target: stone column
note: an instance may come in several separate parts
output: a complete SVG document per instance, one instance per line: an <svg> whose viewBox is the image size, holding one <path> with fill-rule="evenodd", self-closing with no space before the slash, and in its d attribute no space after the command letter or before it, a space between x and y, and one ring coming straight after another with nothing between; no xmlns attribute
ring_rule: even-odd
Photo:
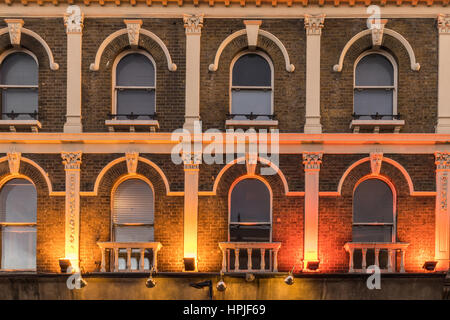
<svg viewBox="0 0 450 320"><path fill-rule="evenodd" d="M193 133L193 124L200 119L200 44L201 30L203 26L203 14L197 15L190 15L184 14L183 18L186 35L186 67L185 100L185 121L184 128Z"/></svg>
<svg viewBox="0 0 450 320"><path fill-rule="evenodd" d="M183 153L184 170L185 174L184 197L184 258L195 258L195 264L197 270L197 243L198 209L198 191L199 169L199 165L201 162L201 153Z"/></svg>
<svg viewBox="0 0 450 320"><path fill-rule="evenodd" d="M450 133L450 58L449 60L450 52L450 15L445 15L441 14L438 16L439 44L439 57L438 80L438 119L436 129L436 133L442 133L446 134Z"/></svg>
<svg viewBox="0 0 450 320"><path fill-rule="evenodd" d="M61 154L65 168L66 177L65 198L65 258L71 259L72 267L78 270L79 268L79 242L80 220L80 176L81 152L62 152Z"/></svg>
<svg viewBox="0 0 450 320"><path fill-rule="evenodd" d="M305 210L304 233L304 269L306 269L307 262L312 261L318 261L318 225L319 203L319 177L320 165L322 161L322 153L303 153L303 161L305 173Z"/></svg>
<svg viewBox="0 0 450 320"><path fill-rule="evenodd" d="M305 16L306 42L306 120L304 128L304 133L309 133L313 134L322 132L322 127L320 121L320 63L321 53L320 49L321 33L324 24L325 15L323 14L316 16L306 15Z"/></svg>
<svg viewBox="0 0 450 320"><path fill-rule="evenodd" d="M66 116L66 122L64 126L64 132L71 133L77 133L82 132L81 114L82 102L82 74L82 33L84 16L79 7L75 5L71 5L67 9L66 13L64 15L64 20L66 28L67 38L67 92L66 101L67 105Z"/></svg>
<svg viewBox="0 0 450 320"><path fill-rule="evenodd" d="M449 235L450 231L450 217L448 203L449 205L449 195L448 188L450 173L450 153L444 152L435 152L436 174L436 196L435 219L435 259L438 263L436 269L440 271L448 270L449 266L450 252L449 248L450 244L450 239Z"/></svg>

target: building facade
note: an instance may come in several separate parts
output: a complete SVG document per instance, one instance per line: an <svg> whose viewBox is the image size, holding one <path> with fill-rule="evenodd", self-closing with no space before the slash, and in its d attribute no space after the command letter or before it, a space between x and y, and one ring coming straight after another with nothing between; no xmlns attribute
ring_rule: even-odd
<svg viewBox="0 0 450 320"><path fill-rule="evenodd" d="M201 276L232 284L217 296L223 298L324 298L319 293L305 293L328 276L350 283L345 292L350 292L370 266L378 266L391 289L416 283L424 290L413 297L440 297L450 258L450 217L448 178L450 174L450 12L446 1L215 1L92 1L5 0L0 3L0 74L1 114L0 126L1 286L11 279L37 278L32 296L8 287L3 297L117 298L123 277L136 280L136 298L189 298L193 293L179 284ZM62 267L67 262L86 279L89 285L71 296L64 291ZM149 292L142 283L151 271L171 289ZM302 288L286 287L279 278L291 273L307 282ZM405 297L387 292L362 292L352 297ZM272 282L282 282L277 294L264 294L264 287L274 286ZM48 280L60 289L44 294L42 282ZM244 273L258 276L250 282L238 279ZM105 282L112 288L110 293L98 288ZM237 292L247 285L250 291ZM259 136L253 142L253 129Z"/></svg>

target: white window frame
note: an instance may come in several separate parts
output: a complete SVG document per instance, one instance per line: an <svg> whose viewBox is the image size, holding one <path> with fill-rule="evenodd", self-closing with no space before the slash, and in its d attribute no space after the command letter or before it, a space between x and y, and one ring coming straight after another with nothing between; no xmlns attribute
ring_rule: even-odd
<svg viewBox="0 0 450 320"><path fill-rule="evenodd" d="M368 50L362 53L356 60L354 64L353 77L353 111L355 114L355 103L354 99L356 90L367 89L388 89L393 91L393 116L397 115L397 103L398 81L398 67L397 63L392 55L383 50L379 50L373 49L375 50ZM392 64L393 68L393 72L394 82L393 86L356 86L356 69L360 61L365 57L369 55L373 55L374 54L378 54L383 56L388 59L388 61ZM380 118L380 120L370 120L373 121L387 121Z"/></svg>
<svg viewBox="0 0 450 320"><path fill-rule="evenodd" d="M2 229L6 227L33 227L35 230L37 235L37 222L32 223L24 222L0 222L0 229ZM37 194L37 190L36 186L33 181L29 178L23 175L19 174L20 175L8 176L7 178L0 182L0 192L1 192L4 186L10 181L16 179L20 179L29 181L32 184L36 191L36 196ZM2 269L0 264L0 271L34 271L38 270L36 268L24 269ZM37 245L37 237L36 238L36 247ZM36 213L36 219L37 217L37 211ZM3 238L1 241L3 242ZM36 261L36 257L35 255L35 259Z"/></svg>
<svg viewBox="0 0 450 320"><path fill-rule="evenodd" d="M382 176L374 176L370 175L362 178L355 184L352 195L352 231L354 226L392 226L391 242L394 243L396 242L397 228L397 221L396 216L397 216L396 212L397 194L394 185L386 178ZM354 209L354 205L355 193L359 185L368 180L379 180L387 184L390 189L392 193L393 199L392 213L393 217L393 223L379 222L366 222L358 223L354 221L355 214Z"/></svg>
<svg viewBox="0 0 450 320"><path fill-rule="evenodd" d="M152 56L147 51L138 49L140 50L128 50L121 53L117 56L114 62L112 70L112 114L117 114L117 91L121 89L134 89L149 90L153 90L155 94L155 114L157 111L157 103L156 105L157 97L157 73L156 64ZM154 69L154 86L116 86L117 78L117 67L120 61L126 56L131 54L141 54L148 58L153 65ZM141 119L134 120L126 120L127 122L134 121L141 121Z"/></svg>
<svg viewBox="0 0 450 320"><path fill-rule="evenodd" d="M5 51L0 54L0 66L2 65L4 60L9 56L16 53L23 53L27 54L35 60L37 67L39 73L39 63L37 58L35 54L28 50L23 48L14 48ZM0 90L6 90L10 88L14 89L18 88L20 89L24 89L39 90L39 77L37 85L4 85L0 83ZM3 115L4 114L0 114L0 119L8 122L29 122L34 124L38 119L25 120L21 119L22 120L3 119ZM3 113L3 106L1 106L1 112ZM38 95L39 98L39 92ZM38 107L39 110L39 104ZM39 125L40 128L40 122Z"/></svg>
<svg viewBox="0 0 450 320"><path fill-rule="evenodd" d="M264 179L258 176L254 175L244 175L234 181L230 187L228 197L228 242L230 242L230 225L243 225L247 226L258 225L270 225L270 234L269 243L273 242L272 236L273 222L273 211L272 213L273 205L273 193L269 183ZM247 179L256 179L260 181L265 184L269 191L270 197L270 217L269 222L263 221L265 222L231 222L231 195L233 190L238 183Z"/></svg>
<svg viewBox="0 0 450 320"><path fill-rule="evenodd" d="M270 57L265 53L261 51L257 51L245 50L236 55L233 59L230 64L229 88L229 113L233 115L232 108L232 91L238 89L244 89L265 90L270 90L271 94L271 114L273 117L274 111L274 68L273 63ZM256 54L260 56L265 59L268 63L270 67L271 73L271 87L263 86L233 86L233 72L234 66L237 60L243 56L249 54ZM243 121L249 121L248 119ZM257 119L252 121L258 121Z"/></svg>

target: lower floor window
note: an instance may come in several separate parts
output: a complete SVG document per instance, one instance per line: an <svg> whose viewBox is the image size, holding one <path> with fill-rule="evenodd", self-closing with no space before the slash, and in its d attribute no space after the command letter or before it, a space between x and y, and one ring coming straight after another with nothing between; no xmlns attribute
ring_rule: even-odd
<svg viewBox="0 0 450 320"><path fill-rule="evenodd" d="M5 270L13 269L17 270L36 269L36 226L8 226L10 225L1 227L2 254L1 257L1 269L7 269Z"/></svg>

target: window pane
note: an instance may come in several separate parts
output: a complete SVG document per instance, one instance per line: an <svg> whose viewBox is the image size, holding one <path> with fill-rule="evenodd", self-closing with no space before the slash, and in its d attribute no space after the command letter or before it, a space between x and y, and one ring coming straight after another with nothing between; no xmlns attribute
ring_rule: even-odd
<svg viewBox="0 0 450 320"><path fill-rule="evenodd" d="M117 242L154 242L154 226L114 226L115 236L114 240Z"/></svg>
<svg viewBox="0 0 450 320"><path fill-rule="evenodd" d="M378 112L380 114L389 115L393 114L393 90L377 89L365 89L363 90L355 90L354 95L354 112L358 115L374 115ZM368 116L363 117L358 118L360 119L372 119ZM392 116L388 117L384 117L381 119L392 119Z"/></svg>
<svg viewBox="0 0 450 320"><path fill-rule="evenodd" d="M253 226L235 225L230 225L230 241L237 242L270 242L270 225L257 225Z"/></svg>
<svg viewBox="0 0 450 320"><path fill-rule="evenodd" d="M252 114L272 115L271 108L272 91L268 90L267 91L259 90L239 90L232 90L232 114L247 114L254 113ZM261 117L257 120L264 120L261 118L268 118L266 117Z"/></svg>
<svg viewBox="0 0 450 320"><path fill-rule="evenodd" d="M114 195L113 212L113 222L121 224L126 223L138 223L153 224L154 220L154 205L153 192L149 185L146 182L139 179L129 179L121 183L116 190Z"/></svg>
<svg viewBox="0 0 450 320"><path fill-rule="evenodd" d="M34 58L27 54L22 52L18 52L9 55L4 59L0 67L0 84L9 85L38 85L38 66Z"/></svg>
<svg viewBox="0 0 450 320"><path fill-rule="evenodd" d="M24 179L13 179L6 183L3 187L0 193L0 222L25 222L34 223L36 222L37 202L37 194L34 185L30 182Z"/></svg>
<svg viewBox="0 0 450 320"><path fill-rule="evenodd" d="M231 193L231 222L270 222L270 192L264 183L256 179L246 179L239 182L233 189Z"/></svg>
<svg viewBox="0 0 450 320"><path fill-rule="evenodd" d="M1 90L2 95L2 113L9 113L13 111L16 113L32 113L38 110L38 89L28 89L9 88ZM32 117L28 115L21 115L15 118L18 119L32 119ZM10 119L6 114L2 115L2 119Z"/></svg>
<svg viewBox="0 0 450 320"><path fill-rule="evenodd" d="M32 269L36 268L36 227L4 227L2 230L2 262L1 269Z"/></svg>
<svg viewBox="0 0 450 320"><path fill-rule="evenodd" d="M374 222L389 223L393 223L393 195L391 189L386 183L378 179L370 179L364 181L359 184L354 193L353 206L354 215L353 219L355 223L370 223Z"/></svg>
<svg viewBox="0 0 450 320"><path fill-rule="evenodd" d="M271 69L269 64L266 59L261 56L257 54L246 54L239 58L235 63L233 67L232 82L233 86L271 86Z"/></svg>
<svg viewBox="0 0 450 320"><path fill-rule="evenodd" d="M392 226L380 225L382 226L353 226L352 233L352 241L355 242L392 242Z"/></svg>
<svg viewBox="0 0 450 320"><path fill-rule="evenodd" d="M390 86L394 85L394 71L393 67L391 63L385 56L378 54L371 54L362 58L359 62L356 68L355 73L355 82L357 86Z"/></svg>
<svg viewBox="0 0 450 320"><path fill-rule="evenodd" d="M135 114L155 114L155 90L146 91L148 90L131 90L127 89L125 90L117 90L117 114L129 114L132 112ZM126 119L126 117L119 117L122 119Z"/></svg>
<svg viewBox="0 0 450 320"><path fill-rule="evenodd" d="M149 58L142 54L136 53L126 55L126 56L121 59L117 66L116 73L117 76L116 81L117 86L142 86L153 87L155 84L155 71L154 66L152 62Z"/></svg>

